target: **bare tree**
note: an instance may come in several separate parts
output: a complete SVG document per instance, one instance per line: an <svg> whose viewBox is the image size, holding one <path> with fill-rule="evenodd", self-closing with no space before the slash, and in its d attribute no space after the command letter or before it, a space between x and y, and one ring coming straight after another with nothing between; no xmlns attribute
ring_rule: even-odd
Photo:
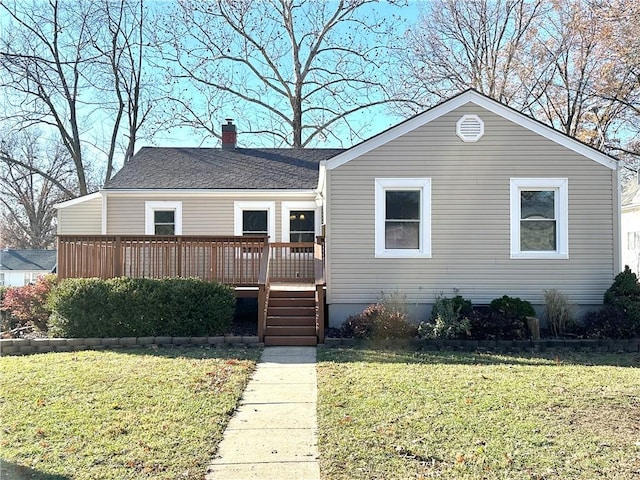
<svg viewBox="0 0 640 480"><path fill-rule="evenodd" d="M622 108L622 115L619 119L623 122L622 128L627 132L626 141L617 144L612 142L608 146L612 152L620 156L633 166L636 171L640 168L640 24L638 20L640 16L640 3L634 0L605 0L592 3L592 8L597 9L599 17L606 26L601 31L599 37L606 48L607 54L607 68L603 70L602 77L598 83L598 95L604 102L612 102Z"/></svg>
<svg viewBox="0 0 640 480"><path fill-rule="evenodd" d="M426 4L419 21L407 34L409 48L398 55L403 80L396 95L406 95L403 111L414 112L470 87L528 114L567 134L603 150L620 153L628 143L630 117L639 96L633 66L637 64L637 49L625 47L637 44L637 28L638 8L634 0L482 0L471 2L460 2L453 0L435 0Z"/></svg>
<svg viewBox="0 0 640 480"><path fill-rule="evenodd" d="M49 147L41 134L33 130L15 135L3 135L0 160L0 215L2 226L0 233L4 244L17 248L48 248L55 245L56 214L53 204L72 197L76 189L73 164L70 159L67 150L59 143ZM36 169L44 174L35 173Z"/></svg>
<svg viewBox="0 0 640 480"><path fill-rule="evenodd" d="M317 143L323 138L332 136L338 140L335 129L342 128L354 137L360 137L360 124L355 119L359 113L390 101L385 88L388 82L388 49L397 19L388 15L384 18L376 18L370 7L376 0L367 0L327 2L323 0L273 0L211 1L187 0L180 3L170 17L162 19L165 41L162 45L162 60L170 62L169 77L173 83L174 114L179 125L204 130L211 136L219 136L218 127L220 118L234 114L250 126L242 132L270 134L274 143L302 147Z"/></svg>
<svg viewBox="0 0 640 480"><path fill-rule="evenodd" d="M406 48L398 49L396 56L403 81L397 83L396 97L406 99L402 106L404 111L415 112L468 88L473 88L504 103L520 102L529 95L521 80L523 64L528 54L528 49L543 11L544 0L482 0L467 2L452 0L434 0L424 4L418 21L406 34Z"/></svg>
<svg viewBox="0 0 640 480"><path fill-rule="evenodd" d="M533 56L543 67L543 72L530 87L534 100L529 108L533 115L568 135L578 138L602 150L612 141L624 108L620 103L606 98L602 94L605 89L621 88L621 83L606 85L606 78L616 67L616 60L611 57L610 52L602 37L606 24L599 12L599 8L591 6L584 2L563 0L556 2L546 19L533 52Z"/></svg>
<svg viewBox="0 0 640 480"><path fill-rule="evenodd" d="M79 193L86 194L90 188L89 176L92 168L106 172L103 180L108 180L112 173L121 134L127 139L124 156L126 161L132 153L139 130L149 114L150 102L144 106L141 97L143 51L146 45L143 36L144 11L141 0L79 2L60 0L26 2L22 1L8 1L0 4L0 10L8 19L8 26L0 41L0 86L7 103L3 120L17 129L28 129L34 126L51 129L60 139L74 164ZM123 117L129 120L125 129L122 125ZM87 161L97 157L96 161Z"/></svg>

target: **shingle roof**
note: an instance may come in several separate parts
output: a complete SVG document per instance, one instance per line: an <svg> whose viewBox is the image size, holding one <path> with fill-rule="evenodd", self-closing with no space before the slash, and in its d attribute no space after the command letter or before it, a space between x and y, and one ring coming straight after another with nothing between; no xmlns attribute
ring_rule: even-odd
<svg viewBox="0 0 640 480"><path fill-rule="evenodd" d="M232 150L225 150L218 148L172 148L144 147L109 181L105 185L104 189L311 189L317 187L320 162L341 153L344 149L257 149L239 148Z"/></svg>
<svg viewBox="0 0 640 480"><path fill-rule="evenodd" d="M52 270L56 264L56 250L0 250L0 270L22 270L33 271L40 270L48 272Z"/></svg>

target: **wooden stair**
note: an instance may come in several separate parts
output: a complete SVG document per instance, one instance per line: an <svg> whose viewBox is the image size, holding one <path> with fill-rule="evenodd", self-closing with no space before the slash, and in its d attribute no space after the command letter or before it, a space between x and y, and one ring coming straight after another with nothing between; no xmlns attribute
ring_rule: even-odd
<svg viewBox="0 0 640 480"><path fill-rule="evenodd" d="M316 307L315 292L311 290L276 290L272 289L269 294L264 342L268 346L317 346L318 339L316 331Z"/></svg>

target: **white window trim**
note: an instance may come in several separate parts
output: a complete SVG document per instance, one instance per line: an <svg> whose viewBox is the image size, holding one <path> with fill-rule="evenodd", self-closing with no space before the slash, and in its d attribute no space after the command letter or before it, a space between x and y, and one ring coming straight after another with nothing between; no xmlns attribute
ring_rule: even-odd
<svg viewBox="0 0 640 480"><path fill-rule="evenodd" d="M310 210L314 211L314 230L315 236L320 235L321 229L321 207L318 206L315 201L285 201L281 202L282 212L281 226L282 242L290 242L290 221L289 217L292 210Z"/></svg>
<svg viewBox="0 0 640 480"><path fill-rule="evenodd" d="M375 178L375 258L431 258L431 178ZM419 249L385 249L385 193L387 189L400 190L421 190L420 244Z"/></svg>
<svg viewBox="0 0 640 480"><path fill-rule="evenodd" d="M510 247L512 259L568 259L568 178L510 178ZM553 190L557 192L555 205L557 245L556 251L520 251L520 227L521 213L520 194L521 190Z"/></svg>
<svg viewBox="0 0 640 480"><path fill-rule="evenodd" d="M243 236L243 210L266 210L268 217L268 224L267 224L269 240L271 243L276 241L275 233L276 231L276 213L275 202L265 201L234 201L234 235L239 236Z"/></svg>
<svg viewBox="0 0 640 480"><path fill-rule="evenodd" d="M145 201L145 234L150 235L155 235L154 220L154 214L155 210L162 211L174 210L175 235L182 235L182 202L178 201Z"/></svg>

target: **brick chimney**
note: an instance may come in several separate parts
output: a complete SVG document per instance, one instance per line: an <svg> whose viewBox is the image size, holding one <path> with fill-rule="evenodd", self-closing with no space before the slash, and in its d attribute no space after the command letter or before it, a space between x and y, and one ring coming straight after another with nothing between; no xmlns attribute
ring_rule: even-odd
<svg viewBox="0 0 640 480"><path fill-rule="evenodd" d="M236 148L237 138L237 134L236 127L233 123L233 120L227 117L226 121L227 123L222 125L222 150L233 150Z"/></svg>

